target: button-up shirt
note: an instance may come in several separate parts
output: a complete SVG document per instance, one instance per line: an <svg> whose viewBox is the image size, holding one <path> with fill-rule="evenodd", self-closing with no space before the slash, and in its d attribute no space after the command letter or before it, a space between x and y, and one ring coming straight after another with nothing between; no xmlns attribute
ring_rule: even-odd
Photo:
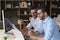
<svg viewBox="0 0 60 40"><path fill-rule="evenodd" d="M49 16L44 20L43 24L39 30L40 35L41 34L44 34L44 40L60 40L60 35L58 27L54 20L50 17Z"/></svg>
<svg viewBox="0 0 60 40"><path fill-rule="evenodd" d="M35 18L37 19L32 18L30 22L27 26L28 30L29 29L33 27L34 29L34 31L38 31L38 30L42 23L42 20L39 19L39 17Z"/></svg>

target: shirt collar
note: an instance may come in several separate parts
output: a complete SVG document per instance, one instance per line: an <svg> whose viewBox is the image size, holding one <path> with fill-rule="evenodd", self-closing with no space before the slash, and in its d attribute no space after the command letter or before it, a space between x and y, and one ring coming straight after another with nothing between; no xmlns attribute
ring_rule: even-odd
<svg viewBox="0 0 60 40"><path fill-rule="evenodd" d="M38 17L34 19L32 16L32 20L37 20L38 18Z"/></svg>
<svg viewBox="0 0 60 40"><path fill-rule="evenodd" d="M46 18L45 18L44 22L47 22L49 18L49 16Z"/></svg>

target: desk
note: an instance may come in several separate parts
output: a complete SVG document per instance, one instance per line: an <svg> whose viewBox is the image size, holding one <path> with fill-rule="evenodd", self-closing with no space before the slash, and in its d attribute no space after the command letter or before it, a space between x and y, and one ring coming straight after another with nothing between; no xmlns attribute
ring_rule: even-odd
<svg viewBox="0 0 60 40"><path fill-rule="evenodd" d="M2 29L0 29L0 40L4 40L4 30Z"/></svg>
<svg viewBox="0 0 60 40"><path fill-rule="evenodd" d="M24 29L23 29L20 31L24 34L22 35L29 36L31 39L36 40L44 40L44 36L36 35L34 33L32 34L28 34L28 31Z"/></svg>
<svg viewBox="0 0 60 40"><path fill-rule="evenodd" d="M0 40L4 40L4 34L5 36L4 31L3 29L1 30L0 28ZM7 34L8 38L7 40L17 40L12 36L14 35L11 35Z"/></svg>
<svg viewBox="0 0 60 40"><path fill-rule="evenodd" d="M44 37L42 36L38 36L30 35L30 39L31 38L34 40L44 40Z"/></svg>

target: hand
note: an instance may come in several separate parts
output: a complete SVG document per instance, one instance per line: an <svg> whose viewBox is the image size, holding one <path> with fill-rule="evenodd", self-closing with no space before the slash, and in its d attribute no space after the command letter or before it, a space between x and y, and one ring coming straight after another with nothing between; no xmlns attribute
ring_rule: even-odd
<svg viewBox="0 0 60 40"><path fill-rule="evenodd" d="M33 30L29 30L31 31L28 31L28 35L38 36L39 35L40 36L39 32L34 32Z"/></svg>
<svg viewBox="0 0 60 40"><path fill-rule="evenodd" d="M34 31L32 29L28 31L28 35L32 35L30 34Z"/></svg>
<svg viewBox="0 0 60 40"><path fill-rule="evenodd" d="M32 35L35 36L40 36L39 32L37 30L36 32L32 32Z"/></svg>

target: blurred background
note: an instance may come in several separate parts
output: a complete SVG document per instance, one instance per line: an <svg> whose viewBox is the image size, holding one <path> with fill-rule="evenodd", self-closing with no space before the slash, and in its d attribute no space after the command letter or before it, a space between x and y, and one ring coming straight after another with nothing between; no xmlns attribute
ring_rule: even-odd
<svg viewBox="0 0 60 40"><path fill-rule="evenodd" d="M29 23L31 18L30 9L32 6L35 6L36 8L42 5L46 5L48 8L50 16L55 20L59 27L60 30L60 0L0 0L0 29L3 29L2 22L2 10L4 10L4 17L9 19L12 23L16 25L16 26L19 30L25 28L28 23Z"/></svg>
<svg viewBox="0 0 60 40"><path fill-rule="evenodd" d="M35 6L36 8L42 5L46 5L48 8L50 16L56 21L59 26L60 26L59 23L60 25L60 18L59 20L60 14L60 0L0 0L0 28L2 28L2 12L1 14L2 10L4 10L4 14L5 18L9 18L7 19L11 20L11 22L19 26L26 26L29 22L31 18L30 10L31 6ZM19 25L20 24L22 25ZM19 28L19 27L18 26L18 28Z"/></svg>

